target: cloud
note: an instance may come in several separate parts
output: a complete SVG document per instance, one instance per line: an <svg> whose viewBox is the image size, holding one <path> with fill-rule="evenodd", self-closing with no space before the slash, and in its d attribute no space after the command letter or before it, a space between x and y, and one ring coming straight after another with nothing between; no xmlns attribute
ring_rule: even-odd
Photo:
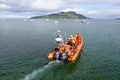
<svg viewBox="0 0 120 80"><path fill-rule="evenodd" d="M87 16L94 17L94 15L120 15L120 9L119 4L120 6L120 0L0 0L0 18L2 17L3 18L1 15L3 15L5 17L4 15L9 15L8 17L12 16L10 15L21 16L25 16L25 18L28 14L30 16L37 15L42 15L51 13L55 12L66 11L77 11L75 12L80 13ZM106 4L112 4L112 6L107 7L108 5ZM106 5L107 6L102 6L102 4ZM98 3L99 5L99 6L97 5ZM80 6L83 5L85 6ZM98 17L99 19L99 16Z"/></svg>
<svg viewBox="0 0 120 80"><path fill-rule="evenodd" d="M120 16L120 6L115 6L117 7L112 7L104 9L102 10L105 11L106 13L110 13L119 14Z"/></svg>
<svg viewBox="0 0 120 80"><path fill-rule="evenodd" d="M27 11L51 11L63 8L64 4L63 6L64 2L61 0L18 0L20 1L14 0L6 0L8 1L4 0L6 1L0 1L1 2L5 4L3 5L7 5L5 6L9 5L12 7L10 9L14 11L24 11L22 10Z"/></svg>
<svg viewBox="0 0 120 80"><path fill-rule="evenodd" d="M116 4L120 4L120 0L65 0L69 3L79 4L82 3L89 4L102 3L109 3Z"/></svg>
<svg viewBox="0 0 120 80"><path fill-rule="evenodd" d="M120 17L120 6L115 6L117 7L107 7L103 8L91 9L75 8L67 8L60 11L59 12L63 11L67 12L68 11L74 11L80 14L82 14L88 17L95 18L104 19L105 18L109 18Z"/></svg>
<svg viewBox="0 0 120 80"><path fill-rule="evenodd" d="M33 2L30 6L31 8L37 10L35 9L40 10L46 10L51 11L52 10L56 10L62 7L60 6L63 4L61 0L46 0L48 1L41 0L37 0Z"/></svg>
<svg viewBox="0 0 120 80"><path fill-rule="evenodd" d="M58 12L60 12L65 11L63 12L74 11L78 13L84 14L86 11L86 9L78 8L65 8L67 9L63 9Z"/></svg>
<svg viewBox="0 0 120 80"><path fill-rule="evenodd" d="M11 6L1 3L0 4L0 10L2 10L3 9L4 10L12 8L11 7Z"/></svg>
<svg viewBox="0 0 120 80"><path fill-rule="evenodd" d="M87 13L85 15L95 18L102 18L100 19L105 18L111 18L120 17L120 6L115 6L117 7L109 7L96 9L91 10L87 10Z"/></svg>
<svg viewBox="0 0 120 80"><path fill-rule="evenodd" d="M32 14L28 12L24 13L26 12L19 13L6 11L2 11L2 14L0 10L0 18L30 18Z"/></svg>

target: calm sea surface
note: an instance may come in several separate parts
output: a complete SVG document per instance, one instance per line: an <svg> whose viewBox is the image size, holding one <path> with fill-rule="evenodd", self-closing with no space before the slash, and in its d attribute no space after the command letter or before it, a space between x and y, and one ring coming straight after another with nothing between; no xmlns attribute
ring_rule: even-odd
<svg viewBox="0 0 120 80"><path fill-rule="evenodd" d="M118 20L89 20L90 23L88 24L81 23L81 20L56 20L58 21L52 20L36 20L32 21L28 20L27 21L21 20L6 20L4 21L0 21L0 80L120 80L120 21ZM81 54L77 60L76 63L70 63L64 64L60 62L56 63L57 62L49 62L46 57L47 53L53 50L55 43L55 39L57 30L61 30L62 33L65 39L71 35L72 34L80 33L82 36L84 40L84 45Z"/></svg>

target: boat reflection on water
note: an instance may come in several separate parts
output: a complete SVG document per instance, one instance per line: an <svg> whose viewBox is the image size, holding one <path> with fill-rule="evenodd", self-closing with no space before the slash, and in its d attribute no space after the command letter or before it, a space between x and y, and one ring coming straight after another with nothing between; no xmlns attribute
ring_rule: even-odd
<svg viewBox="0 0 120 80"><path fill-rule="evenodd" d="M60 67L62 68L61 69L63 73L67 73L71 74L74 73L77 69L77 64L80 63L80 58L81 54L80 54L77 59L76 62L71 63L71 62L66 63Z"/></svg>

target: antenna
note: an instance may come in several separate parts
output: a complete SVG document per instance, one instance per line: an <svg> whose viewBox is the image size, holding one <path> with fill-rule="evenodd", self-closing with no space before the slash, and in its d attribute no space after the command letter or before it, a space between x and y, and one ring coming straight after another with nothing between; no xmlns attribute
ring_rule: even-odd
<svg viewBox="0 0 120 80"><path fill-rule="evenodd" d="M65 40L67 40L67 33L65 31Z"/></svg>
<svg viewBox="0 0 120 80"><path fill-rule="evenodd" d="M56 32L60 33L62 31L59 30Z"/></svg>

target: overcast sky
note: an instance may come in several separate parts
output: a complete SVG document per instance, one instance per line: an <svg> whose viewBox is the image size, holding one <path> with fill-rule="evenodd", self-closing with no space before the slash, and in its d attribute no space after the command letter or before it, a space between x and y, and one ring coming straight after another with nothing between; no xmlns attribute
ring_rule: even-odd
<svg viewBox="0 0 120 80"><path fill-rule="evenodd" d="M115 18L120 17L120 0L0 0L0 18L28 18L32 16L45 15L58 12L65 11L74 11L80 14L82 14L88 17L93 18L103 19L108 18Z"/></svg>

